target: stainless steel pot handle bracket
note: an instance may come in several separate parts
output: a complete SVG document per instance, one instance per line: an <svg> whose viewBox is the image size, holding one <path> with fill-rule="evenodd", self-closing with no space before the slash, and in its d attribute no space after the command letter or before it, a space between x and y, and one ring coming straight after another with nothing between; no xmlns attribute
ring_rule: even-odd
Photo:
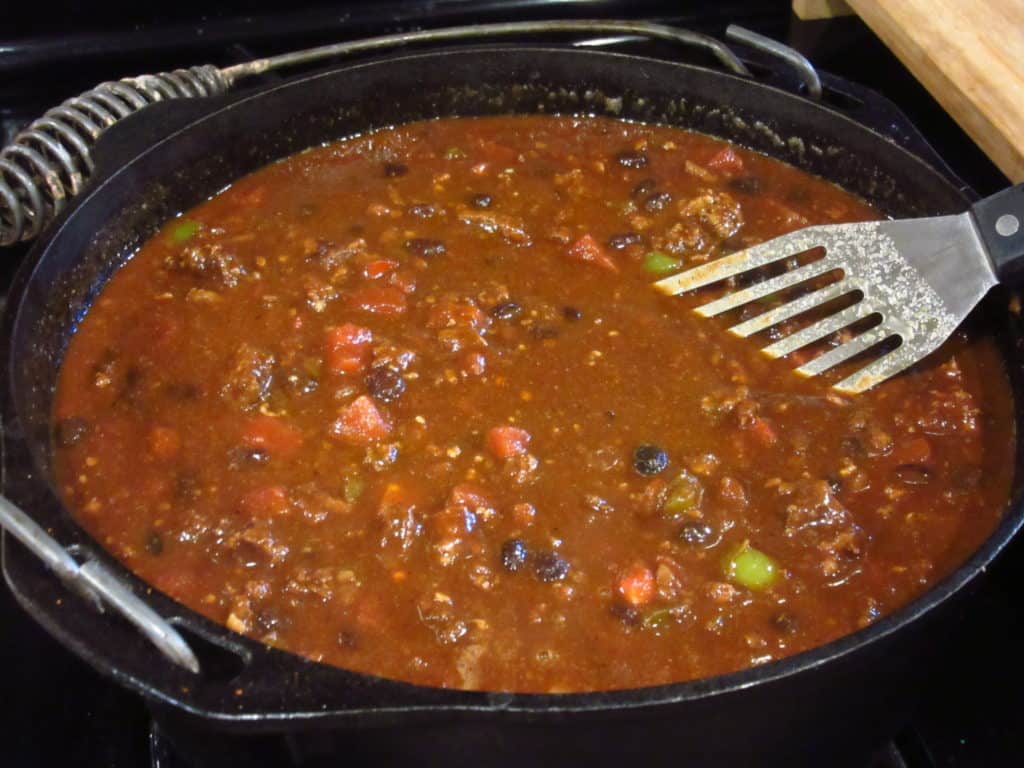
<svg viewBox="0 0 1024 768"><path fill-rule="evenodd" d="M200 673L200 664L195 654L180 634L161 616L143 601L108 568L96 560L88 559L81 564L40 526L7 498L0 496L0 526L30 550L70 588L87 600L100 612L109 607L137 628L162 654L175 663L196 674Z"/></svg>

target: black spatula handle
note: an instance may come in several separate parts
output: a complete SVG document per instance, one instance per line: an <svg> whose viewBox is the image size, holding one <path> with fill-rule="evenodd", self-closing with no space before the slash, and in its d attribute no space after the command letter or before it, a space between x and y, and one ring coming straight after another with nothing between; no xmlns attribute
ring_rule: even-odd
<svg viewBox="0 0 1024 768"><path fill-rule="evenodd" d="M1019 281L1024 278L1024 184L1019 184L975 203L971 209L982 238L991 258L998 276L1003 281Z"/></svg>

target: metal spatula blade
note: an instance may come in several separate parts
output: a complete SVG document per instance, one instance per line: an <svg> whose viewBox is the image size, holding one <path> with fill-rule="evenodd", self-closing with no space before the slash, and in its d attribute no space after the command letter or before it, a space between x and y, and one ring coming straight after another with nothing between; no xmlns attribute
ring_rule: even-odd
<svg viewBox="0 0 1024 768"><path fill-rule="evenodd" d="M745 337L801 316L847 295L847 304L762 349L770 357L781 357L852 326L862 329L857 334L795 369L806 377L820 374L886 341L896 340L900 343L833 386L843 393L860 393L904 370L939 347L994 284L1021 268L1024 243L1021 221L1024 217L1024 184L977 203L970 211L957 215L928 218L807 227L660 280L653 285L670 296L746 274L753 281L695 309L699 315L712 317L815 280L840 273L840 278L825 285L811 283L814 289L731 326L730 332ZM798 264L772 276L763 275L766 267L783 265L799 254L805 254ZM874 318L879 321L868 328L866 321Z"/></svg>

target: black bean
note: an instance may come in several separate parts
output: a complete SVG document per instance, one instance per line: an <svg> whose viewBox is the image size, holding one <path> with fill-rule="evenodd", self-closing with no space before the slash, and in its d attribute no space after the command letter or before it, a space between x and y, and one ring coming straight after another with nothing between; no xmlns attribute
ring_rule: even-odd
<svg viewBox="0 0 1024 768"><path fill-rule="evenodd" d="M633 189L630 196L634 199L643 198L655 192L657 185L657 181L652 178L645 178L638 183Z"/></svg>
<svg viewBox="0 0 1024 768"><path fill-rule="evenodd" d="M841 478L833 475L829 475L825 479L833 495L834 494L840 494L843 489L843 483Z"/></svg>
<svg viewBox="0 0 1024 768"><path fill-rule="evenodd" d="M228 467L235 470L249 468L265 464L269 461L270 457L268 453L263 449L246 446L238 446L231 448L228 452Z"/></svg>
<svg viewBox="0 0 1024 768"><path fill-rule="evenodd" d="M402 163L397 163L389 162L384 164L384 176L391 178L403 176L407 174L409 170L408 166Z"/></svg>
<svg viewBox="0 0 1024 768"><path fill-rule="evenodd" d="M55 428L55 440L58 446L62 448L69 448L79 443L88 433L90 429L89 423L84 419L77 417L69 417L58 422Z"/></svg>
<svg viewBox="0 0 1024 768"><path fill-rule="evenodd" d="M370 395L376 399L386 403L394 401L401 397L405 390L406 384L404 377L398 372L383 366L373 367L367 375L366 382Z"/></svg>
<svg viewBox="0 0 1024 768"><path fill-rule="evenodd" d="M799 621L795 615L787 611L779 611L772 616L770 620L772 627L782 634L789 635L796 633L799 628Z"/></svg>
<svg viewBox="0 0 1024 768"><path fill-rule="evenodd" d="M894 471L895 477L901 482L907 485L917 486L926 485L930 482L932 474L928 468L921 465L913 464L905 464L897 467Z"/></svg>
<svg viewBox="0 0 1024 768"><path fill-rule="evenodd" d="M611 236L607 241L607 246L615 250L622 250L629 246L642 244L644 238L640 233L632 232L627 233L622 233Z"/></svg>
<svg viewBox="0 0 1024 768"><path fill-rule="evenodd" d="M485 209L490 208L493 202L493 199L491 195L480 193L481 194L476 194L470 197L469 202L472 207L479 209Z"/></svg>
<svg viewBox="0 0 1024 768"><path fill-rule="evenodd" d="M638 474L645 476L652 476L658 474L666 468L669 462L668 454L658 446L650 444L642 444L633 451L633 465Z"/></svg>
<svg viewBox="0 0 1024 768"><path fill-rule="evenodd" d="M642 208L649 213L656 213L665 209L672 202L672 195L667 192L662 192L653 194L646 198L642 204Z"/></svg>
<svg viewBox="0 0 1024 768"><path fill-rule="evenodd" d="M715 532L713 528L708 524L695 521L689 521L682 526L678 535L679 539L687 544L695 546L701 546L711 541Z"/></svg>
<svg viewBox="0 0 1024 768"><path fill-rule="evenodd" d="M420 203L409 206L408 210L409 214L424 219L433 217L436 213L436 208L430 204Z"/></svg>
<svg viewBox="0 0 1024 768"><path fill-rule="evenodd" d="M636 627L641 623L642 617L640 611L634 606L619 602L611 604L610 613L621 622L628 627Z"/></svg>
<svg viewBox="0 0 1024 768"><path fill-rule="evenodd" d="M564 306L562 309L562 314L564 318L570 321L578 321L584 316L581 310L571 306Z"/></svg>
<svg viewBox="0 0 1024 768"><path fill-rule="evenodd" d="M404 245L405 249L414 255L422 257L432 257L442 255L446 253L446 247L444 242L436 239L420 238L413 238L405 241Z"/></svg>
<svg viewBox="0 0 1024 768"><path fill-rule="evenodd" d="M638 169L646 167L649 161L648 157L645 153L637 151L622 151L617 154L615 158L620 165L627 168Z"/></svg>
<svg viewBox="0 0 1024 768"><path fill-rule="evenodd" d="M544 582L555 582L563 580L567 575L571 567L569 562L561 557L555 552L549 551L537 552L533 562L534 573L538 579Z"/></svg>
<svg viewBox="0 0 1024 768"><path fill-rule="evenodd" d="M517 303L513 301L506 301L498 304L491 308L489 313L491 317L502 320L506 320L514 318L522 313L522 307Z"/></svg>
<svg viewBox="0 0 1024 768"><path fill-rule="evenodd" d="M148 553L155 556L158 556L162 554L164 550L164 546L163 539L160 533L156 531L150 531L147 535L145 541L145 548Z"/></svg>
<svg viewBox="0 0 1024 768"><path fill-rule="evenodd" d="M747 194L754 195L760 194L762 187L761 181L758 177L750 176L745 176L732 179L727 183L730 187L736 190Z"/></svg>
<svg viewBox="0 0 1024 768"><path fill-rule="evenodd" d="M559 331L556 327L535 325L530 328L529 333L534 339L542 341L557 338L559 335Z"/></svg>
<svg viewBox="0 0 1024 768"><path fill-rule="evenodd" d="M528 550L524 542L520 539L511 539L504 542L501 549L501 558L502 564L505 570L512 573L518 572L525 564L528 558L529 554Z"/></svg>

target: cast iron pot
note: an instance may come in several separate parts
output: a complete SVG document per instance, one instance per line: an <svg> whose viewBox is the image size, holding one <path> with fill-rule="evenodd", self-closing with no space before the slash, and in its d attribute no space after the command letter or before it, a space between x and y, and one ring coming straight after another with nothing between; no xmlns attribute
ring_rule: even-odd
<svg viewBox="0 0 1024 768"><path fill-rule="evenodd" d="M1024 512L1017 495L997 530L965 565L910 606L855 634L798 656L733 674L680 684L600 693L545 695L455 691L420 687L325 666L256 643L208 621L139 581L113 560L75 523L55 494L50 453L50 413L57 369L69 337L106 280L167 218L204 200L241 175L308 146L382 126L438 116L507 113L592 113L693 128L743 144L831 179L896 217L963 211L969 200L951 179L887 138L834 110L777 88L699 67L594 51L518 46L403 55L314 75L200 109L186 103L156 105L111 131L94 184L39 241L17 275L4 317L5 493L68 547L104 561L187 637L199 652L204 671L196 677L164 659L127 624L97 613L49 576L21 547L6 541L5 574L21 604L60 641L92 665L145 697L171 741L219 766L261 759L315 762L318 756L371 757L376 762L517 764L561 760L597 763L626 758L652 765L856 765L904 722L962 595L1022 525ZM997 296L980 310L980 321L1005 342L1007 368L1019 392L1022 330Z"/></svg>

